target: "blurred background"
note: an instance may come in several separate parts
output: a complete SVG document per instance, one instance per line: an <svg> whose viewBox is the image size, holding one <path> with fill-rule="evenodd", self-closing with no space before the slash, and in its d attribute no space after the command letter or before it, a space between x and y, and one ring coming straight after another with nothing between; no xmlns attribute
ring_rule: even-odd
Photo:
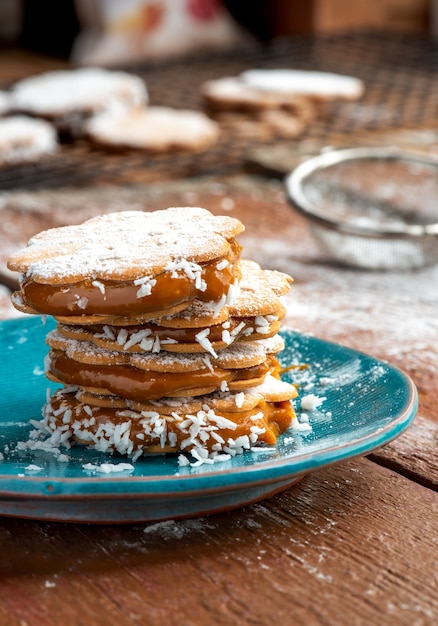
<svg viewBox="0 0 438 626"><path fill-rule="evenodd" d="M434 38L438 33L436 0L382 0L378 2L339 0L225 0L126 0L0 0L0 45L4 48L12 47L47 55L83 62L99 59L103 62L114 63L117 57L122 61L154 56L165 57L181 53L190 49L225 48L250 36L266 43L277 37L298 34L331 34L360 29L398 32Z"/></svg>

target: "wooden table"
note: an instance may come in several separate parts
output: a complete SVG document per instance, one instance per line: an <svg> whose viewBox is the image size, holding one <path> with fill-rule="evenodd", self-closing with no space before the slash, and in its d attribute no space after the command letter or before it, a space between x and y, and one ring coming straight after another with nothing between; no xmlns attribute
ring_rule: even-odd
<svg viewBox="0 0 438 626"><path fill-rule="evenodd" d="M367 352L404 369L417 384L420 401L418 416L405 434L375 453L311 473L293 487L273 497L241 509L197 519L119 526L86 525L0 518L0 624L7 626L85 625L126 626L152 624L195 626L215 624L368 626L391 624L425 626L438 624L438 414L436 410L438 382L438 267L402 273L371 272L334 267L319 251L305 222L288 206L280 180L240 173L231 176L156 183L122 192L141 197L145 210L192 202L218 213L226 211L243 220L247 228L241 239L245 253L265 267L289 272L294 278L285 325ZM87 198L88 193L106 196L104 190L73 190L67 195ZM7 303L9 294L2 290L2 317L14 315Z"/></svg>

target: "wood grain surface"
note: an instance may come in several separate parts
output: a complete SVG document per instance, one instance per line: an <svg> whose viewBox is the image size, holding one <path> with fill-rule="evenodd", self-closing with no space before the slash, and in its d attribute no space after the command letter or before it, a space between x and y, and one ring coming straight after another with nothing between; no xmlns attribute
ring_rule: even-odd
<svg viewBox="0 0 438 626"><path fill-rule="evenodd" d="M394 441L369 456L371 459L408 477L418 483L438 492L438 424L421 416L417 415L413 423L407 431Z"/></svg>
<svg viewBox="0 0 438 626"><path fill-rule="evenodd" d="M4 556L1 563L0 605L11 626L74 624L118 625L151 624L296 624L304 626L311 624L433 624L438 612L436 553L437 493L363 458L304 477L299 485L268 500L233 512L194 520L162 522L145 526L82 526L3 519L0 525L0 547Z"/></svg>

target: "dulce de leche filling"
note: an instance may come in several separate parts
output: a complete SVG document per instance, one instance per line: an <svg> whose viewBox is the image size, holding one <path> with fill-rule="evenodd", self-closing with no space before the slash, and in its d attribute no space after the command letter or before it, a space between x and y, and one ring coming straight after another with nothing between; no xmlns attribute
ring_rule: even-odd
<svg viewBox="0 0 438 626"><path fill-rule="evenodd" d="M269 370L276 370L278 366L277 359L270 354L265 362L252 367L228 370L215 367L202 369L190 372L156 372L138 369L129 365L101 365L80 363L68 357L64 352L57 350L51 350L49 354L49 372L61 382L87 388L100 388L127 399L142 401L160 398L166 396L177 396L183 392L206 388L213 390L219 390L224 382L228 384L240 381L245 381L245 386L251 386L251 380L254 379L254 385L259 384L260 378L265 376Z"/></svg>
<svg viewBox="0 0 438 626"><path fill-rule="evenodd" d="M72 393L58 392L51 399L45 410L48 427L53 431L60 427L65 429L70 422L75 439L82 443L89 444L98 434L103 432L101 426L109 423L115 427L130 421L129 438L145 451L156 452L163 451L172 452L185 447L187 440L187 432L184 426L185 416L176 410L170 416L164 416L166 423L166 437L148 429L148 420L141 413L106 407L102 408L79 402ZM252 409L233 412L221 411L219 415L231 424L236 424L233 428L222 427L219 431L221 439L226 443L230 436L235 439L253 433L255 425L258 430L257 443L275 444L278 436L289 427L295 414L290 401L269 402L262 400ZM208 450L217 445L218 438L210 437L203 443ZM108 441L111 447L117 448L117 441Z"/></svg>
<svg viewBox="0 0 438 626"><path fill-rule="evenodd" d="M156 311L165 311L183 303L189 303L196 298L205 302L217 302L227 295L231 285L240 279L240 270L237 261L242 247L236 242L232 241L227 255L207 263L196 264L194 272L190 266L186 271L182 269L167 270L152 278L143 278L127 281L110 281L89 279L72 284L47 284L37 283L26 276L21 283L21 293L23 301L30 307L40 313L57 316L88 315L96 314L133 317Z"/></svg>

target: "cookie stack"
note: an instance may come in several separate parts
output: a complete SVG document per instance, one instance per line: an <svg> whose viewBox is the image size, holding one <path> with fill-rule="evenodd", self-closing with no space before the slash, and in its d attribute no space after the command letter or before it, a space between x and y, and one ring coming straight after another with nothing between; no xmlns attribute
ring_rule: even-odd
<svg viewBox="0 0 438 626"><path fill-rule="evenodd" d="M294 416L291 400L297 395L293 386L280 380L277 354L284 346L278 332L285 310L280 297L289 290L292 278L280 272L263 270L255 263L241 258L241 247L234 238L245 229L239 220L228 216L215 216L202 208L182 207L148 213L131 211L100 216L78 225L46 230L31 239L27 247L9 258L9 268L22 274L20 289L13 296L13 303L20 311L53 315L58 327L48 334L47 377L63 386L52 394L43 409L43 427L54 439L67 445L73 440L101 451L116 451L135 459L145 453L178 452L180 464L220 462L260 444L275 444L278 434L288 428Z"/></svg>

